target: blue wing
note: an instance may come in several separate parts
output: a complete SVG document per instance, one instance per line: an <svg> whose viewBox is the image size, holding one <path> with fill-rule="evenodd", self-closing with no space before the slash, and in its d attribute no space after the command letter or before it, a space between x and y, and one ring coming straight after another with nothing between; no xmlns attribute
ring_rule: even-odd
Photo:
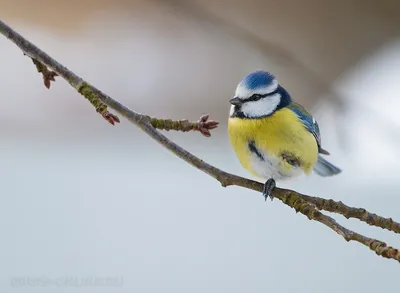
<svg viewBox="0 0 400 293"><path fill-rule="evenodd" d="M300 105L293 102L287 106L287 107L294 112L307 130L312 133L315 138L317 142L318 148L319 153L322 154L329 155L329 152L325 150L321 147L321 139L320 132L318 124L314 118L309 114L305 108ZM343 171L337 167L326 160L319 155L318 154L318 159L313 169L318 175L323 176L332 176L338 174Z"/></svg>
<svg viewBox="0 0 400 293"><path fill-rule="evenodd" d="M321 137L319 127L317 121L308 112L304 107L299 104L293 102L286 107L288 108L294 112L307 130L312 133L315 138L317 142L319 153L329 155L329 152L325 150L321 147Z"/></svg>

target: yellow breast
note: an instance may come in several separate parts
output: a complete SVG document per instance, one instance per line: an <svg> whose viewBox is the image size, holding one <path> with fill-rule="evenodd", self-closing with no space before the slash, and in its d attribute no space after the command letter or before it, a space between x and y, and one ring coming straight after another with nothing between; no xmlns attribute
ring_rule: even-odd
<svg viewBox="0 0 400 293"><path fill-rule="evenodd" d="M252 153L249 147L249 142L254 142L255 147L265 156L272 159L264 165L268 169L273 162L277 162L275 167L282 177L291 177L294 166L283 159L288 154L299 159L300 163L297 168L307 174L311 172L313 167L317 160L318 154L318 148L316 140L312 134L302 125L295 113L288 109L284 108L277 111L269 117L256 119L229 118L228 125L228 132L231 143L236 154L240 162L244 168L255 176L262 177L259 170L255 170L254 165L254 150Z"/></svg>

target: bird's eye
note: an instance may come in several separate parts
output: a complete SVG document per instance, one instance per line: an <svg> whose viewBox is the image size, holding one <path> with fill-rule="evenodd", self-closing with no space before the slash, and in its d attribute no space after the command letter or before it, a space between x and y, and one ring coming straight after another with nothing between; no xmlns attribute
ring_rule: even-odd
<svg viewBox="0 0 400 293"><path fill-rule="evenodd" d="M260 100L262 97L263 96L259 94L256 94L252 95L252 100L255 101Z"/></svg>

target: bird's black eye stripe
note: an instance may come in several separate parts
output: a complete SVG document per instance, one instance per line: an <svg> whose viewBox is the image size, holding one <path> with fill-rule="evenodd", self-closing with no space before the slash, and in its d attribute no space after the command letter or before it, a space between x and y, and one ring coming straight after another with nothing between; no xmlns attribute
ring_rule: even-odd
<svg viewBox="0 0 400 293"><path fill-rule="evenodd" d="M269 95L269 94L262 95L260 94L253 94L252 96L244 100L244 102L257 101Z"/></svg>
<svg viewBox="0 0 400 293"><path fill-rule="evenodd" d="M244 100L244 102L253 101L257 101L265 97L271 96L277 94L279 92L279 88L274 91L266 94L254 94L250 97Z"/></svg>

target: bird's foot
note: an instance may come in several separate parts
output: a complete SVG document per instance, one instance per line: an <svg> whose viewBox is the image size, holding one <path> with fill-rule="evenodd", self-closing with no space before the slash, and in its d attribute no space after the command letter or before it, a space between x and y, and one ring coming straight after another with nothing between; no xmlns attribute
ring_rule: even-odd
<svg viewBox="0 0 400 293"><path fill-rule="evenodd" d="M272 192L275 187L276 187L276 183L274 179L272 177L265 182L263 190L263 195L265 198L265 202L269 196L270 200L271 198L271 202L273 199Z"/></svg>

